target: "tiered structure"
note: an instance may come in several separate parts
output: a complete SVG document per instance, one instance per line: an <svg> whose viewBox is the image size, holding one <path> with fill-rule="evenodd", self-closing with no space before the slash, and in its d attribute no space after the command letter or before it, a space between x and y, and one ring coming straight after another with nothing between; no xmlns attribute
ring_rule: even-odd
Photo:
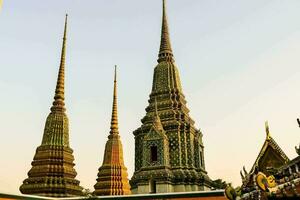
<svg viewBox="0 0 300 200"><path fill-rule="evenodd" d="M134 131L135 139L135 171L130 183L132 192L135 193L149 193L178 192L204 190L209 190L211 185L211 181L205 169L204 156L204 148L202 140L202 133L194 127L194 122L189 115L189 110L186 105L186 101L182 89L178 70L176 66L171 46L166 13L166 4L163 0L163 10L160 51L158 57L158 64L154 70L153 84L148 106L146 109L146 116L141 120L142 124L138 129Z"/></svg>
<svg viewBox="0 0 300 200"><path fill-rule="evenodd" d="M65 112L64 93L65 58L66 50L67 17L66 15L61 58L53 105L52 105L50 114L48 115L45 126L42 143L37 149L32 163L32 167L28 173L28 178L24 180L20 188L21 193L43 196L56 197L63 197L78 196L82 194L82 188L79 184L79 181L75 179L77 174L74 168L74 162L73 151L70 147L69 142L69 124L67 116Z"/></svg>
<svg viewBox="0 0 300 200"><path fill-rule="evenodd" d="M117 86L116 67L115 69L114 84L113 99L112 112L110 132L107 143L106 143L103 163L99 170L98 175L97 182L94 187L95 188L94 195L124 195L131 194L130 189L128 178L127 169L124 164L122 144L120 138L118 127L117 99Z"/></svg>

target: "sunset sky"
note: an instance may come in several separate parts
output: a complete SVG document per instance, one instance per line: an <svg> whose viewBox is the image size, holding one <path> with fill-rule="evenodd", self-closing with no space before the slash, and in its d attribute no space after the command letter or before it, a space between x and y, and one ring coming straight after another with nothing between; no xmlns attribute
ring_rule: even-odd
<svg viewBox="0 0 300 200"><path fill-rule="evenodd" d="M84 0L51 0L46 1L34 0L4 0L0 16L0 168L0 192L19 194L19 187L30 169L36 147L40 145L46 118L53 99L60 56L65 12L69 14L66 71L66 102L67 112L70 122L70 139L75 158L77 177L81 182L81 186L93 190L98 170L102 163L105 143L109 132L112 98L114 64L118 65L118 96L120 133L123 144L125 162L131 179L134 168L134 137L132 132L141 125L151 88L153 72L156 63L160 40L161 16L161 0ZM291 159L297 156L294 147L300 143L300 130L296 121L300 114L300 0L225 0L167 0L167 6L172 46L191 116L196 122L196 126L202 130L204 138L206 170L212 179L221 178L238 186L241 182L239 172L244 165L250 170L258 154L266 136L264 122L269 121L271 135Z"/></svg>

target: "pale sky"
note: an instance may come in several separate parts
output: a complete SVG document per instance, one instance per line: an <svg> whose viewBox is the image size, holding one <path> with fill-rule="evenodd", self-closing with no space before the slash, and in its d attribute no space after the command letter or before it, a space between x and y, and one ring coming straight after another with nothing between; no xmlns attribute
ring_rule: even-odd
<svg viewBox="0 0 300 200"><path fill-rule="evenodd" d="M2 94L0 100L0 192L19 194L19 187L30 169L36 147L40 146L45 121L53 99L60 56L65 12L69 14L66 78L66 99L67 113L70 120L70 136L71 146L74 150L76 168L81 185L92 190L96 180L98 169L102 163L105 142L109 133L113 83L113 65L118 64L119 123L125 161L131 179L134 167L134 137L132 132L141 125L140 119L144 116L148 98L151 90L153 70L155 66L159 47L161 20L161 0L110 0L50 0L46 1L34 0L5 0L0 15L0 89ZM294 148L300 141L300 131L296 121L300 114L300 0L168 0L167 4L172 46L180 73L184 92L192 118L196 121L196 126L202 130L204 137L206 170L212 179L222 178L236 186L240 184L239 170L244 166L250 169L265 139L264 121L268 119L272 136L291 159L296 156Z"/></svg>

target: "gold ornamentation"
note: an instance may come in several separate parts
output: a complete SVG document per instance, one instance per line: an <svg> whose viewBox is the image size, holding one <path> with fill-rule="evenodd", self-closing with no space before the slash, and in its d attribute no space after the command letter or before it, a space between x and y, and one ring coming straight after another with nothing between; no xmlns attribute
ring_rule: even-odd
<svg viewBox="0 0 300 200"><path fill-rule="evenodd" d="M264 173L260 172L256 175L256 182L259 188L264 191L268 191L269 188L272 188L276 186L277 185L275 179L275 178L276 177L272 176L267 177Z"/></svg>

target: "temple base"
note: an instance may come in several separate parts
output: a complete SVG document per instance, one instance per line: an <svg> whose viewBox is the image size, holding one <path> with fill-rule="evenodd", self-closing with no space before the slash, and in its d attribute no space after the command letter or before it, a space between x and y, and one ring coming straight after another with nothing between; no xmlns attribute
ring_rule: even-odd
<svg viewBox="0 0 300 200"><path fill-rule="evenodd" d="M38 147L32 163L32 167L28 173L28 178L24 180L22 185L20 187L20 192L23 194L27 194L40 196L53 197L68 197L81 196L83 188L79 185L79 181L75 179L77 174L74 168L74 158L72 154L73 150L68 147L49 145L43 145Z"/></svg>
<svg viewBox="0 0 300 200"><path fill-rule="evenodd" d="M131 190L132 194L142 194L161 193L165 193L180 192L184 192L203 191L209 191L211 190L210 187L204 185L186 184L176 184L174 185L170 183L161 182L157 182L149 181L150 182L139 183L136 188L132 188Z"/></svg>

